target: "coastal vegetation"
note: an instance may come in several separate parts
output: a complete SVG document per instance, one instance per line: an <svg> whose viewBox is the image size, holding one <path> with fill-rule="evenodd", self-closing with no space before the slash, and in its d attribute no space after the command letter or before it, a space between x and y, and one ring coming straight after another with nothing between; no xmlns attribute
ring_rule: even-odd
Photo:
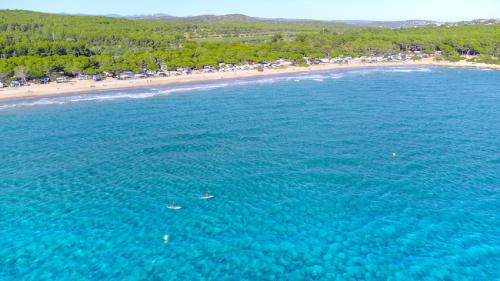
<svg viewBox="0 0 500 281"><path fill-rule="evenodd" d="M282 58L291 60L298 64L305 64L304 57L317 58L352 57L414 52L433 54L440 51L442 59L459 60L463 56L476 56L472 60L498 64L500 52L500 24L479 25L439 26L394 29L361 27L338 24L294 24L249 22L205 24L201 23L148 21L98 16L82 16L49 14L16 10L2 10L0 14L0 81L19 80L31 80L64 75L95 74L107 72L116 75L124 71L142 72L146 70L173 69L180 67L199 69L224 63L234 64L252 62L268 62Z"/></svg>

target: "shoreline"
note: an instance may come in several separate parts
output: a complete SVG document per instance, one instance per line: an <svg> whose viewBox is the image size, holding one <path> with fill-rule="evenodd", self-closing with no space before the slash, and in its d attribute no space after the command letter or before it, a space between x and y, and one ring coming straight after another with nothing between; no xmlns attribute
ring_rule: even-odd
<svg viewBox="0 0 500 281"><path fill-rule="evenodd" d="M59 84L53 83L43 85L37 84L16 88L8 88L0 89L0 101L59 96L71 94L81 94L101 92L103 91L156 86L176 85L197 82L216 81L229 79L266 76L295 73L304 73L320 71L346 69L357 68L411 66L413 67L426 66L459 67L472 68L484 68L500 70L500 65L493 65L481 63L472 63L463 61L455 62L435 61L431 59L424 59L419 61L382 62L374 63L352 62L348 64L330 64L314 65L307 67L294 66L285 68L267 69L262 72L255 70L248 70L232 72L197 73L189 75L176 76L170 77L152 77L143 79L123 80L115 80L117 79L99 81L85 80L71 80L68 82Z"/></svg>

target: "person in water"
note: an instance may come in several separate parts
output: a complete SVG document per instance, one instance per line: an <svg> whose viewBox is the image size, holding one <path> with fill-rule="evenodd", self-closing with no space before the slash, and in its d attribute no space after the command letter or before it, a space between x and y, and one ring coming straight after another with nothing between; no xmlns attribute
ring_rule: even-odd
<svg viewBox="0 0 500 281"><path fill-rule="evenodd" d="M210 197L209 192L207 191L205 191L204 196L206 198Z"/></svg>

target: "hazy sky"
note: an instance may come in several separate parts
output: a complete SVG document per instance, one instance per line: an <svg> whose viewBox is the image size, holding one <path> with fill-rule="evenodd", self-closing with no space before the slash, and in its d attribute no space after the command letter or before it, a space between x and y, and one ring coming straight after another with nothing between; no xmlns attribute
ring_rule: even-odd
<svg viewBox="0 0 500 281"><path fill-rule="evenodd" d="M112 0L0 0L0 9L22 9L56 13L113 14L120 14L124 15L164 13L169 15L182 16L209 14L217 14L240 13L258 17L315 19L332 20L360 19L369 20L391 20L424 19L444 21L452 21L467 20L479 18L500 18L500 0L419 0L415 1L391 0L250 0Z"/></svg>

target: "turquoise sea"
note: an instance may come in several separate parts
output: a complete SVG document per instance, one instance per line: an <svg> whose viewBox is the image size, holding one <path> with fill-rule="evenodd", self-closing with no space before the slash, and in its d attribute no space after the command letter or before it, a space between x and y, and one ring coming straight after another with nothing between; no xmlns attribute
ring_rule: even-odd
<svg viewBox="0 0 500 281"><path fill-rule="evenodd" d="M397 67L355 69L138 89L0 103L0 280L500 280L500 72L471 69ZM166 209L172 200L184 208L179 210ZM206 189L216 197L211 200L200 199ZM164 243L163 235L169 235L169 243Z"/></svg>

